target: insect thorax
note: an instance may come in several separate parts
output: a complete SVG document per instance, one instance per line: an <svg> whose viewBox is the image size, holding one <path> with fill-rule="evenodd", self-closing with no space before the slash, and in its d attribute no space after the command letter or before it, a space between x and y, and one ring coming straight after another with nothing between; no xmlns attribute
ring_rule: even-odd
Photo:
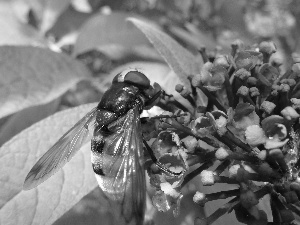
<svg viewBox="0 0 300 225"><path fill-rule="evenodd" d="M131 109L136 106L138 106L139 110L142 111L144 107L145 99L146 97L144 96L139 88L133 85L125 83L114 83L104 94L98 106L99 111L100 110L107 110L114 113L119 117L124 115Z"/></svg>

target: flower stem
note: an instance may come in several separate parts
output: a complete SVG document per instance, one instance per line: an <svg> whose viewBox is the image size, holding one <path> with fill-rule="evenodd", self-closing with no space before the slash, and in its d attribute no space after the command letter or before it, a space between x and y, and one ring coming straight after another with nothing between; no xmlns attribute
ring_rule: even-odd
<svg viewBox="0 0 300 225"><path fill-rule="evenodd" d="M229 105L229 107L233 107L234 105L234 96L232 91L232 87L229 80L229 76L227 72L225 75L225 81L224 83L227 94L228 101Z"/></svg>
<svg viewBox="0 0 300 225"><path fill-rule="evenodd" d="M215 96L210 93L206 88L201 85L200 85L198 86L197 86L208 98L217 108L225 113L227 112L227 111L223 105L217 100Z"/></svg>
<svg viewBox="0 0 300 225"><path fill-rule="evenodd" d="M185 177L180 187L181 188L183 187L190 181L198 175L204 170L205 170L211 166L213 165L211 164L213 164L211 160L208 161L204 163L196 169L185 176Z"/></svg>

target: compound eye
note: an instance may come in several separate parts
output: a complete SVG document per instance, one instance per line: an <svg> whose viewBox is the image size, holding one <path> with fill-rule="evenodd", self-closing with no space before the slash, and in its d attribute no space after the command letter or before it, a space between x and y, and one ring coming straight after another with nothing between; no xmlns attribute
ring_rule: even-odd
<svg viewBox="0 0 300 225"><path fill-rule="evenodd" d="M133 84L139 87L146 88L147 90L150 86L150 80L141 72L137 70L131 69L130 70L126 70L117 75L113 80L113 82L121 82Z"/></svg>

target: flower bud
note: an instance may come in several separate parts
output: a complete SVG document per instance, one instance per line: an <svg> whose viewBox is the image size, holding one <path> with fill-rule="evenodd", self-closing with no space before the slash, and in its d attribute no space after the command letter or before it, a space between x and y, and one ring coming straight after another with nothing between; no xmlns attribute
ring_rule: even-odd
<svg viewBox="0 0 300 225"><path fill-rule="evenodd" d="M279 68L283 63L283 58L277 57L272 57L271 61L271 65L277 68Z"/></svg>
<svg viewBox="0 0 300 225"><path fill-rule="evenodd" d="M261 104L260 109L262 110L268 114L271 114L276 106L273 102L267 101L266 100Z"/></svg>
<svg viewBox="0 0 300 225"><path fill-rule="evenodd" d="M282 84L286 84L290 86L291 87L295 86L296 84L296 83L295 79L283 79L279 82Z"/></svg>
<svg viewBox="0 0 300 225"><path fill-rule="evenodd" d="M221 147L216 151L215 155L218 160L222 160L221 161L226 159L229 155L230 154L226 151L228 150L226 150L222 147Z"/></svg>
<svg viewBox="0 0 300 225"><path fill-rule="evenodd" d="M206 62L205 65L204 63L200 72L200 80L204 83L208 82L209 79L211 79L211 75L212 76L210 72L211 68L212 70L213 64L210 62Z"/></svg>
<svg viewBox="0 0 300 225"><path fill-rule="evenodd" d="M249 93L249 88L245 86L242 86L238 89L237 94L237 95L242 96L247 96Z"/></svg>
<svg viewBox="0 0 300 225"><path fill-rule="evenodd" d="M291 101L293 105L293 108L296 109L300 109L300 99L294 98L292 98Z"/></svg>
<svg viewBox="0 0 300 225"><path fill-rule="evenodd" d="M194 151L198 144L198 142L196 138L191 136L188 136L186 137L181 140L184 144L188 151L190 152Z"/></svg>
<svg viewBox="0 0 300 225"><path fill-rule="evenodd" d="M203 170L200 175L201 181L204 186L209 186L214 184L215 182L214 176L214 172L206 170Z"/></svg>
<svg viewBox="0 0 300 225"><path fill-rule="evenodd" d="M164 182L160 184L160 188L165 194L170 196L174 198L178 198L180 195L180 193L175 190L171 184L167 182Z"/></svg>
<svg viewBox="0 0 300 225"><path fill-rule="evenodd" d="M228 171L229 173L229 177L231 178L235 178L238 172L238 171L241 167L241 166L237 164L232 166L231 166Z"/></svg>
<svg viewBox="0 0 300 225"><path fill-rule="evenodd" d="M191 92L182 85L181 84L177 84L175 87L175 89L181 96L185 98L191 94Z"/></svg>
<svg viewBox="0 0 300 225"><path fill-rule="evenodd" d="M282 92L286 92L290 91L290 86L287 84L281 84L280 87L280 91Z"/></svg>
<svg viewBox="0 0 300 225"><path fill-rule="evenodd" d="M277 48L274 42L270 41L269 42L265 41L264 41L260 43L259 46L259 50L261 53L270 55L276 52L277 50Z"/></svg>
<svg viewBox="0 0 300 225"><path fill-rule="evenodd" d="M252 97L259 96L260 94L259 90L257 89L259 88L253 87L252 87L249 89L250 93L251 98Z"/></svg>
<svg viewBox="0 0 300 225"><path fill-rule="evenodd" d="M240 51L242 52L238 52L236 58L235 57L235 61L237 68L238 69L239 69L243 68L249 71L255 67L259 59L259 55L257 54L262 54L252 51Z"/></svg>
<svg viewBox="0 0 300 225"><path fill-rule="evenodd" d="M204 205L206 202L205 194L197 191L193 197L193 201L197 204L202 205L200 206L204 206Z"/></svg>
<svg viewBox="0 0 300 225"><path fill-rule="evenodd" d="M233 41L231 45L232 48L237 48L235 49L243 50L244 49L244 45L245 45L243 41L239 39L237 39Z"/></svg>
<svg viewBox="0 0 300 225"><path fill-rule="evenodd" d="M281 112L281 113L284 117L285 118L288 120L293 120L299 118L300 116L296 111L295 109L290 106L288 106L284 108Z"/></svg>
<svg viewBox="0 0 300 225"><path fill-rule="evenodd" d="M249 71L243 68L239 69L234 73L234 77L235 76L241 79L242 80L248 80L246 79L250 78L251 74Z"/></svg>
<svg viewBox="0 0 300 225"><path fill-rule="evenodd" d="M220 55L216 56L216 57L213 64L216 66L219 65L217 66L222 66L227 69L230 65L229 61L227 57L228 56L223 55Z"/></svg>
<svg viewBox="0 0 300 225"><path fill-rule="evenodd" d="M196 75L192 76L191 84L193 87L197 87L201 85L201 74L194 74Z"/></svg>
<svg viewBox="0 0 300 225"><path fill-rule="evenodd" d="M266 142L266 138L265 134L263 130L260 126L256 125L250 125L252 126L248 126L245 132L245 135L247 143L252 146L257 146Z"/></svg>
<svg viewBox="0 0 300 225"><path fill-rule="evenodd" d="M200 74L202 79L201 81L202 81L203 86L209 90L210 91L215 91L221 89L222 86L225 81L225 75L227 74L227 70L222 66L218 65L210 67L211 64L210 64L206 66L208 67L202 68L202 69ZM207 71L206 68L209 68Z"/></svg>
<svg viewBox="0 0 300 225"><path fill-rule="evenodd" d="M258 81L257 78L253 77L248 77L247 82L250 86L256 86Z"/></svg>

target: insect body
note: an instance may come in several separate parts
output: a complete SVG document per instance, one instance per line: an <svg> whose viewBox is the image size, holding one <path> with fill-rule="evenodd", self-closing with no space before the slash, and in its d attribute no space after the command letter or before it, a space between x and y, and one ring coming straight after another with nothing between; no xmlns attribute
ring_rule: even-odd
<svg viewBox="0 0 300 225"><path fill-rule="evenodd" d="M106 195L118 209L114 210L120 218L119 224L142 224L143 222L145 207L145 176L143 168L143 144L141 133L140 114L145 107L150 107L160 95L160 90L153 94L154 90L150 83L149 79L141 72L134 70L128 70L117 75L113 80L112 86L106 91L97 107L92 110L83 118L78 122L45 153L34 166L28 174L25 180L23 188L26 190L36 187L51 176L67 163L86 141L90 140L89 135L89 131L93 132L91 143L91 159L93 169L100 187Z"/></svg>

